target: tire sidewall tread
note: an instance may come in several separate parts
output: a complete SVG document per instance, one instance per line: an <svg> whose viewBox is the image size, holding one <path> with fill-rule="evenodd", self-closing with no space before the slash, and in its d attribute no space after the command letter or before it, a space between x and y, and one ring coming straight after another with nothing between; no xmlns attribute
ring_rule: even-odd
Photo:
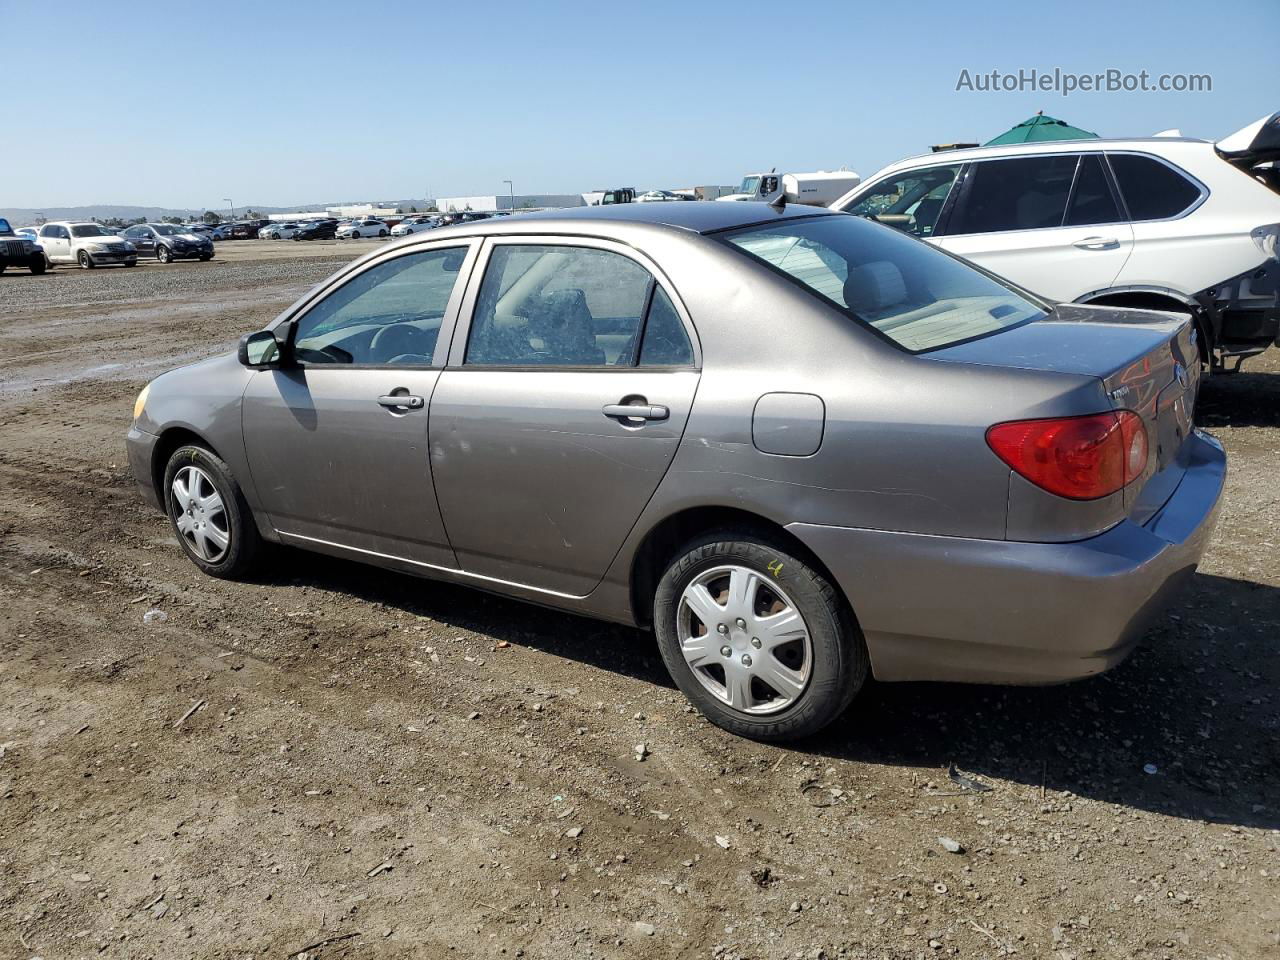
<svg viewBox="0 0 1280 960"><path fill-rule="evenodd" d="M831 723L844 712L867 678L869 661L861 634L839 592L822 574L791 553L754 534L741 531L729 531L700 537L681 548L659 581L654 600L653 622L661 656L678 687L709 720L737 735L760 740L790 740L814 734ZM729 709L703 688L682 656L676 631L676 616L683 589L700 571L733 562L751 567L768 579L771 575L802 612L810 633L813 663L809 684L798 703L778 714L753 717Z"/></svg>
<svg viewBox="0 0 1280 960"><path fill-rule="evenodd" d="M173 532L187 557L206 574L223 579L239 579L252 571L262 547L261 537L251 511L227 464L205 447L189 444L180 447L171 454L165 468L162 494L166 514ZM222 498L231 534L231 546L226 556L216 564L211 564L194 553L178 530L172 511L171 490L177 471L185 465L197 465L210 477Z"/></svg>

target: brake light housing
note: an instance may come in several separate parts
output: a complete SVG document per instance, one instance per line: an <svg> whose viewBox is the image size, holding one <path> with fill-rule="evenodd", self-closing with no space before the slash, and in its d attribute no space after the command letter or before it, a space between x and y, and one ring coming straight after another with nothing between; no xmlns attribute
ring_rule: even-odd
<svg viewBox="0 0 1280 960"><path fill-rule="evenodd" d="M987 429L986 440L993 452L1015 472L1040 488L1061 497L1076 500L1096 500L1122 490L1145 472L1148 460L1148 439L1145 425L1140 417L1130 409L1073 417L1014 421L997 424Z"/></svg>

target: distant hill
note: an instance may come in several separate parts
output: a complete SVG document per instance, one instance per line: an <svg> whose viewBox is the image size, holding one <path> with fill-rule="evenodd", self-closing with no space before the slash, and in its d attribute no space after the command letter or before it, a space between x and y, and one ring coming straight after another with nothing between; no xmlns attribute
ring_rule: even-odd
<svg viewBox="0 0 1280 960"><path fill-rule="evenodd" d="M177 208L116 204L100 204L73 207L15 208L0 208L0 217L7 219L15 226L34 224L38 219L51 220L108 220L112 219L131 220L142 218L153 222L167 217L197 217L205 212L205 208ZM247 205L236 204L236 214L242 216L247 209L266 214L285 212L323 211L327 207L365 201L332 201L328 202L287 206ZM398 206L423 208L429 201L408 199L388 202ZM224 218L230 217L230 208L209 208Z"/></svg>

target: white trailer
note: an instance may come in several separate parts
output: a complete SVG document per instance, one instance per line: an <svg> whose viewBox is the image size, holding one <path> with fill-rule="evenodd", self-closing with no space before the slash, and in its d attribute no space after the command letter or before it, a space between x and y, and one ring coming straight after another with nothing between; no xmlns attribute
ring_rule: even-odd
<svg viewBox="0 0 1280 960"><path fill-rule="evenodd" d="M857 173L846 169L835 171L822 171L780 174L774 172L746 175L737 192L717 199L724 201L758 201L773 202L784 195L786 202L818 206L827 206L858 185L861 179Z"/></svg>

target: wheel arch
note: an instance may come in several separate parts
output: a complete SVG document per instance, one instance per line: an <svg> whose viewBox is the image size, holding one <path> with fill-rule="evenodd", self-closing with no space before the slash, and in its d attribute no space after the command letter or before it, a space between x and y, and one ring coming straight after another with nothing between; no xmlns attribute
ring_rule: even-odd
<svg viewBox="0 0 1280 960"><path fill-rule="evenodd" d="M220 459L224 459L215 446L200 434L186 426L171 426L161 432L153 450L151 465L151 479L161 504L166 504L164 489L164 475L169 459L178 448L188 444L197 445L208 450Z"/></svg>
<svg viewBox="0 0 1280 960"><path fill-rule="evenodd" d="M825 577L836 591L848 613L856 619L848 598L826 564L801 540L779 523L762 515L745 509L721 506L699 506L684 509L663 518L647 532L632 555L630 574L630 597L633 619L640 628L652 627L652 606L658 583L667 566L682 546L701 536L720 531L736 534L750 533L771 541L811 566Z"/></svg>

